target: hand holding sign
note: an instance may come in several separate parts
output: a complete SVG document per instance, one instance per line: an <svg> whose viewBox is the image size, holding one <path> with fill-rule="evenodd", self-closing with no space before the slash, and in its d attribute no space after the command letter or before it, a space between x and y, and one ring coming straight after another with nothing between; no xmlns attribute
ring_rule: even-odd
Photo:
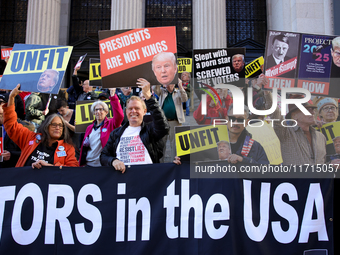
<svg viewBox="0 0 340 255"><path fill-rule="evenodd" d="M136 84L137 84L140 89L141 87L144 97L145 95L146 100L149 100L151 97L150 84L147 80L143 78L138 78Z"/></svg>
<svg viewBox="0 0 340 255"><path fill-rule="evenodd" d="M20 84L18 84L11 92L9 96L8 105L9 106L14 105L14 100L16 96L20 93L19 88L20 88Z"/></svg>
<svg viewBox="0 0 340 255"><path fill-rule="evenodd" d="M116 88L109 88L110 94L110 96L114 96L116 91Z"/></svg>

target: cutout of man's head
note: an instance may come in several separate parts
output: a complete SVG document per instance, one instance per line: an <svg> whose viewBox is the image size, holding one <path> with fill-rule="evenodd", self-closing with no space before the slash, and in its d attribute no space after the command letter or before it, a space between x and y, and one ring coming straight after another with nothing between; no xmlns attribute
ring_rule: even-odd
<svg viewBox="0 0 340 255"><path fill-rule="evenodd" d="M172 83L174 79L177 72L177 66L176 59L175 55L171 52L160 52L160 53L154 56L152 62L152 69L155 75L158 82L162 85L168 85Z"/></svg>
<svg viewBox="0 0 340 255"><path fill-rule="evenodd" d="M37 84L37 90L43 93L48 93L52 92L52 91L57 84L59 79L59 73L57 70L53 69L46 69L41 75Z"/></svg>
<svg viewBox="0 0 340 255"><path fill-rule="evenodd" d="M226 160L229 156L231 154L231 150L229 142L225 141L226 140L222 140L217 143L217 148L218 152L219 160Z"/></svg>
<svg viewBox="0 0 340 255"><path fill-rule="evenodd" d="M244 59L244 55L242 54L235 54L237 55L233 55L232 60L232 65L235 71L237 72L241 72L243 70L245 63Z"/></svg>
<svg viewBox="0 0 340 255"><path fill-rule="evenodd" d="M332 46L331 53L333 61L334 64L338 67L340 67L340 37L337 37L332 40Z"/></svg>
<svg viewBox="0 0 340 255"><path fill-rule="evenodd" d="M284 61L285 58L289 48L289 41L288 37L287 37L282 34L278 35L273 38L272 49L272 53L274 57L280 61Z"/></svg>

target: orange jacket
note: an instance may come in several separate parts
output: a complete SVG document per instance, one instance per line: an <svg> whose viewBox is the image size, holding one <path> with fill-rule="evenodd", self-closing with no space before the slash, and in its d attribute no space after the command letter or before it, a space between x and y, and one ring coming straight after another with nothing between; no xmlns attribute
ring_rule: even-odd
<svg viewBox="0 0 340 255"><path fill-rule="evenodd" d="M10 138L14 142L19 146L22 152L20 157L15 167L23 167L25 164L28 158L40 143L41 141L37 139L38 133L33 132L29 130L22 125L17 122L17 115L15 111L15 105L9 106L3 106L4 114L4 126L7 133ZM54 159L54 166L79 166L78 162L75 156L75 150L73 146L64 142L63 140L58 140L58 146L55 152ZM66 157L57 157L57 151L59 151L59 146L63 146L66 153Z"/></svg>

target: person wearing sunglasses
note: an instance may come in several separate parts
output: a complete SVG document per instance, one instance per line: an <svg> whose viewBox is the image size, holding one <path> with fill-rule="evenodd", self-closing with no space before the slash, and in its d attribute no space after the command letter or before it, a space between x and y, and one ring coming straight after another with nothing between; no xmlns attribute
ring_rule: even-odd
<svg viewBox="0 0 340 255"><path fill-rule="evenodd" d="M21 149L21 154L15 167L31 166L39 169L45 166L79 166L75 155L75 150L64 120L61 116L54 114L48 116L44 122L39 127L36 133L27 129L17 122L17 116L15 110L15 105L14 100L19 91L20 84L10 92L8 103L3 107L4 113L4 123L5 129L8 135Z"/></svg>
<svg viewBox="0 0 340 255"><path fill-rule="evenodd" d="M227 159L230 163L244 163L265 164L269 164L269 161L263 147L256 141L252 139L252 135L245 129L248 124L249 110L247 106L244 106L245 108L244 114L239 115L237 114L233 114L233 104L231 104L228 111L228 121L227 125L228 129L229 139L232 154L229 155Z"/></svg>
<svg viewBox="0 0 340 255"><path fill-rule="evenodd" d="M109 110L107 104L99 100L93 103L91 107L91 112L95 115L95 119L92 124L87 127L83 141L81 146L79 164L81 166L85 165L94 167L101 166L100 159L100 155L102 150L106 144L112 131L120 126L124 118L124 114L119 102L118 96L115 93L116 89L111 87L110 92L110 101L113 112L113 118L109 119L107 117Z"/></svg>

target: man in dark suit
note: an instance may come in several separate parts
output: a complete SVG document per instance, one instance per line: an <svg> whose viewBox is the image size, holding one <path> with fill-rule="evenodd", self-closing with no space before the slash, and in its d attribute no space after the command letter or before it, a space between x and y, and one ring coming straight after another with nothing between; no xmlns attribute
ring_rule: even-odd
<svg viewBox="0 0 340 255"><path fill-rule="evenodd" d="M266 69L268 69L279 64L284 62L290 59L290 58L285 55L287 54L289 47L289 41L288 37L287 37L282 34L278 35L273 38L272 49L272 55L268 56L267 58Z"/></svg>

